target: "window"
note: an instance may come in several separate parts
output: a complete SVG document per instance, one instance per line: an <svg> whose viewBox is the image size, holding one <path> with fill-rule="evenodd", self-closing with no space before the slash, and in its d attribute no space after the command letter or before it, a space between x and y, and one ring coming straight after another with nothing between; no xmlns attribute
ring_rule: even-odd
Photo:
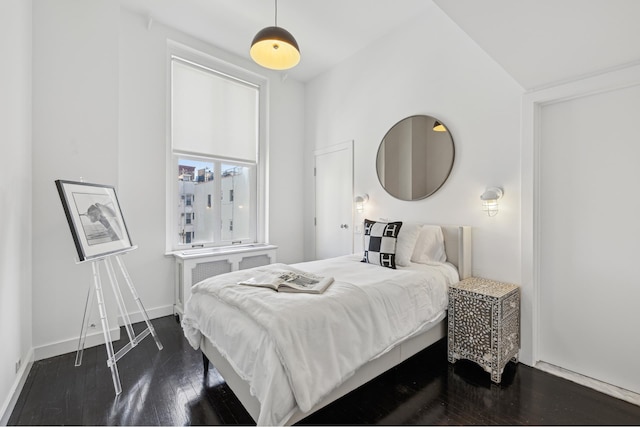
<svg viewBox="0 0 640 427"><path fill-rule="evenodd" d="M214 59L202 55L195 59L172 54L170 60L171 81L170 94L171 128L169 150L172 178L168 179L168 197L167 244L169 251L205 246L218 246L266 241L264 218L265 207L263 170L261 160L264 132L260 124L265 114L264 101L265 82L249 74L233 75ZM236 69L235 74L243 74Z"/></svg>
<svg viewBox="0 0 640 427"><path fill-rule="evenodd" d="M182 220L176 230L178 246L189 244L230 244L234 242L254 242L252 222L254 217L252 214L255 203L252 196L255 192L253 183L255 179L255 164L224 161L213 158L206 159L199 157L177 155L178 171L192 171L194 172L178 175L177 212ZM228 224L237 223L235 229ZM214 200L219 200L217 206ZM215 194L221 195L216 199Z"/></svg>

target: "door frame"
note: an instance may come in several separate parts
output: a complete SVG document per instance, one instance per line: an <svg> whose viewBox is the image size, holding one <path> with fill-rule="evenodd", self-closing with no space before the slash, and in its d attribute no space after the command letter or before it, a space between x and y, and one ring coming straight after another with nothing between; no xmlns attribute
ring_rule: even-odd
<svg viewBox="0 0 640 427"><path fill-rule="evenodd" d="M546 105L633 86L640 85L640 65L630 66L524 94L522 99L521 188L521 285L523 296L522 317L522 342L521 361L533 367L540 361L540 321L541 317L540 280L540 242L541 238L540 215L540 193L541 163L540 150L542 142L540 133L542 108Z"/></svg>

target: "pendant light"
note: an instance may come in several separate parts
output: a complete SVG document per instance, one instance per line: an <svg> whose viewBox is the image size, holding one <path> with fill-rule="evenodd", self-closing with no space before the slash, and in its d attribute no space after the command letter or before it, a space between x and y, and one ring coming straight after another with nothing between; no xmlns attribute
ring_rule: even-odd
<svg viewBox="0 0 640 427"><path fill-rule="evenodd" d="M291 68L298 64L300 60L300 53L298 45L293 35L283 28L277 26L277 0L275 0L275 26L266 27L258 32L255 36L252 43L250 51L250 55L256 63L266 68L277 70L283 70Z"/></svg>
<svg viewBox="0 0 640 427"><path fill-rule="evenodd" d="M446 130L445 126L440 123L440 122L436 120L433 127L433 131L438 132L446 132Z"/></svg>

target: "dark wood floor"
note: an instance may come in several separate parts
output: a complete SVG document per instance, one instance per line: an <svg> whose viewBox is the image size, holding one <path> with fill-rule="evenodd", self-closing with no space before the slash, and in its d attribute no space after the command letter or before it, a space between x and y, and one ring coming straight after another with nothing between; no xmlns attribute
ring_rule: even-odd
<svg viewBox="0 0 640 427"><path fill-rule="evenodd" d="M446 342L440 342L304 420L301 424L328 425L378 424L385 425L414 424L425 425L640 425L640 407L616 399L524 365L508 364L501 385L491 383L489 374L470 362L460 361L451 366L446 360ZM160 352L150 336L118 362L123 391L119 397L115 396L103 346L86 349L82 367L74 367L75 353L67 354L35 362L9 421L9 425L190 425L255 424L216 371L212 367L207 379L203 381L201 356L188 345L177 322L171 316L152 320L164 347Z"/></svg>

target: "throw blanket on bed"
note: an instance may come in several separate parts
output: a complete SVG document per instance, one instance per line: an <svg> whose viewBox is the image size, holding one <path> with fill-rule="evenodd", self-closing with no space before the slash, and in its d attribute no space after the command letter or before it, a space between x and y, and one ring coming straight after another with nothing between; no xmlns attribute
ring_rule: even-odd
<svg viewBox="0 0 640 427"><path fill-rule="evenodd" d="M456 280L451 267L444 265L421 270L405 269L394 270L358 262L352 257L341 257L337 259L298 264L304 271L334 277L336 281L321 295L280 293L267 289L238 285L237 281L246 279L255 274L250 269L210 278L192 287L193 295L188 303L184 321L185 333L194 347L198 349L201 324L207 322L191 314L192 300L205 295L246 315L261 333L260 342L267 340L281 364L298 407L303 412L308 411L326 395L352 375L360 366L379 356L399 342L414 333L425 323L439 315L447 305L447 285ZM276 381L264 372L239 372L241 376L249 381L253 392L257 389L265 390L264 382L282 385L285 381ZM267 396L263 391L257 395L262 405L259 423L276 424L286 421L270 418L262 400ZM284 264L274 264L259 268L301 271ZM229 352L222 348L220 352L228 358ZM215 343L220 340L205 333ZM231 360L233 366L242 365ZM208 314L215 316L215 310ZM284 392L276 389L273 393Z"/></svg>

